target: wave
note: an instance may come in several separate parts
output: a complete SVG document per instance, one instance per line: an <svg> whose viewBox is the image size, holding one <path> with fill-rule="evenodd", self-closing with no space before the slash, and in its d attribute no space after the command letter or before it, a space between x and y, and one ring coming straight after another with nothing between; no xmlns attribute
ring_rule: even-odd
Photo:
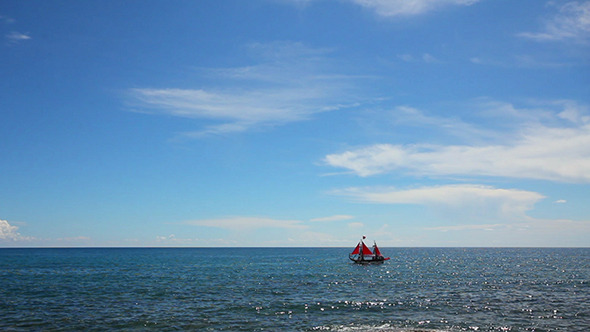
<svg viewBox="0 0 590 332"><path fill-rule="evenodd" d="M453 330L443 329L431 329L423 328L401 327L396 327L389 324L375 325L370 325L345 325L319 326L312 328L312 331L325 331L348 332L370 332L374 331L379 332L450 332Z"/></svg>

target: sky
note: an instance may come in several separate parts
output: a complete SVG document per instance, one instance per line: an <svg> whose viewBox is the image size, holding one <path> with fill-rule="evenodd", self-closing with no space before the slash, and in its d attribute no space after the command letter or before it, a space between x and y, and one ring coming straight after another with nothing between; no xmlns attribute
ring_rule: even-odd
<svg viewBox="0 0 590 332"><path fill-rule="evenodd" d="M362 235L384 247L590 247L590 1L492 0L325 0L80 1L4 0L0 4L0 247L354 247Z"/></svg>

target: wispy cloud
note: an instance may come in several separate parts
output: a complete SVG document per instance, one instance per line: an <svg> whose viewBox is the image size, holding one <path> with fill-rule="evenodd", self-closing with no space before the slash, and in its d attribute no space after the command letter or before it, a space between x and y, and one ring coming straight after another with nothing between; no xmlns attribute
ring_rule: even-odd
<svg viewBox="0 0 590 332"><path fill-rule="evenodd" d="M582 41L590 39L590 1L586 1L582 2L572 1L557 7L557 13L552 17L544 21L544 29L540 32L525 32L518 34L518 36L539 41L563 41L567 40Z"/></svg>
<svg viewBox="0 0 590 332"><path fill-rule="evenodd" d="M460 211L485 211L489 217L516 219L526 218L526 211L530 210L536 202L544 198L540 193L514 189L505 189L488 186L469 184L451 185L424 187L408 189L384 188L351 188L334 191L334 194L346 196L362 202L384 204L410 204L423 205L438 208L450 208Z"/></svg>
<svg viewBox="0 0 590 332"><path fill-rule="evenodd" d="M327 165L347 169L360 176L368 176L396 171L404 171L412 174L438 176L487 176L538 179L562 182L590 182L590 120L586 107L570 102L561 102L563 110L555 115L548 112L542 113L551 116L550 124L539 123L539 119L527 121L528 117L527 112L518 112L518 109L502 106L497 112L517 112L511 118L524 125L515 133L508 133L499 130L496 135L500 137L507 135L514 138L502 144L495 142L490 144L482 143L475 145L447 145L420 143L410 145L388 144L376 144L340 153L327 155L324 160Z"/></svg>
<svg viewBox="0 0 590 332"><path fill-rule="evenodd" d="M230 247L235 246L239 244L239 242L235 240L222 238L201 238L179 237L174 234L170 234L168 235L159 235L155 237L155 241L153 245L158 246L201 246L224 247Z"/></svg>
<svg viewBox="0 0 590 332"><path fill-rule="evenodd" d="M529 218L528 221L512 223L480 224L473 224L451 225L422 228L426 231L437 232L454 232L461 233L461 236L468 239L462 243L467 245L480 246L484 244L487 246L518 246L553 247L580 246L584 247L588 245L587 235L590 230L590 221L579 221L563 219L543 219Z"/></svg>
<svg viewBox="0 0 590 332"><path fill-rule="evenodd" d="M413 107L404 105L395 107L392 112L393 122L395 126L405 126L427 128L430 130L436 130L451 136L465 139L474 142L493 139L497 136L497 133L487 128L481 128L478 126L464 121L457 116L450 117L446 117L428 114L423 111ZM480 102L479 105L483 105L484 102Z"/></svg>
<svg viewBox="0 0 590 332"><path fill-rule="evenodd" d="M323 217L310 219L311 222L323 222L340 221L354 219L354 216L348 215L333 215L335 216Z"/></svg>
<svg viewBox="0 0 590 332"><path fill-rule="evenodd" d="M353 223L348 223L348 227L356 229L359 229L365 227L364 223L358 222L351 222Z"/></svg>
<svg viewBox="0 0 590 332"><path fill-rule="evenodd" d="M205 119L212 123L205 128L186 135L197 136L241 132L268 126L274 126L308 119L316 113L336 110L347 106L352 100L350 92L349 77L332 73L326 57L328 50L312 49L298 43L251 44L249 50L263 60L262 64L236 68L215 68L205 70L206 74L223 83L224 88L216 88L211 84L197 89L177 88L140 88L130 90L131 102L144 111L149 110L178 117Z"/></svg>
<svg viewBox="0 0 590 332"><path fill-rule="evenodd" d="M24 41L32 39L32 38L29 33L24 33L17 31L14 31L14 30L4 34L4 36L6 40L9 44L15 44ZM11 17L0 15L0 24L8 25L12 25L17 21Z"/></svg>
<svg viewBox="0 0 590 332"><path fill-rule="evenodd" d="M441 61L432 55L428 53L425 53L418 57L410 54L399 54L397 57L401 60L405 62L415 62L436 63L440 63Z"/></svg>
<svg viewBox="0 0 590 332"><path fill-rule="evenodd" d="M379 15L387 17L401 16L418 15L446 6L457 5L472 5L480 0L351 0L351 1L364 7L372 9Z"/></svg>
<svg viewBox="0 0 590 332"><path fill-rule="evenodd" d="M7 17L9 16L0 15L0 22L6 24L12 24L16 22L13 18Z"/></svg>
<svg viewBox="0 0 590 332"><path fill-rule="evenodd" d="M294 229L304 229L308 226L303 225L302 221L296 220L286 220L261 217L254 217L237 216L232 217L213 219L206 219L186 221L183 223L188 225L203 226L234 230L243 230L265 228Z"/></svg>
<svg viewBox="0 0 590 332"><path fill-rule="evenodd" d="M469 59L470 62L477 65L501 67L504 68L530 68L553 69L557 69L567 67L574 66L576 62L566 61L554 61L543 59L539 59L534 55L521 54L519 55L514 55L510 57L502 59L494 59L486 56L474 57Z"/></svg>
<svg viewBox="0 0 590 332"><path fill-rule="evenodd" d="M181 89L132 89L133 96L147 107L159 108L161 112L178 117L208 119L221 124L212 125L203 130L193 133L198 135L240 132L263 126L273 126L308 119L312 114L328 110L328 105L321 105L322 91L316 90L310 87L265 89L252 89L245 91L234 90L224 91Z"/></svg>
<svg viewBox="0 0 590 332"><path fill-rule="evenodd" d="M305 7L310 3L317 0L266 0L268 1L278 3L282 3L294 5L298 7L304 8Z"/></svg>
<svg viewBox="0 0 590 332"><path fill-rule="evenodd" d="M21 33L16 31L12 31L5 36L9 42L14 43L16 43L22 41L31 39L30 35L25 33Z"/></svg>
<svg viewBox="0 0 590 332"><path fill-rule="evenodd" d="M82 245L90 243L92 239L90 237L86 236L74 236L76 237L72 237L58 238L54 240L57 243L65 244L70 245Z"/></svg>
<svg viewBox="0 0 590 332"><path fill-rule="evenodd" d="M478 230L491 231L495 230L499 228L506 228L512 225L506 224L475 224L473 225L456 225L448 226L428 227L424 228L425 230L446 232L453 231Z"/></svg>

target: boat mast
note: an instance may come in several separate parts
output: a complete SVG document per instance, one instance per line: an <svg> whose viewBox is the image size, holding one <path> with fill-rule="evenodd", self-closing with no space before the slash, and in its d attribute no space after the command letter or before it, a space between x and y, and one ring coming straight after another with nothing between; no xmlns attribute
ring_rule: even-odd
<svg viewBox="0 0 590 332"><path fill-rule="evenodd" d="M359 242L361 242L360 259L362 262L364 259L364 249L365 245L363 241L363 240L367 237L363 235L361 241Z"/></svg>

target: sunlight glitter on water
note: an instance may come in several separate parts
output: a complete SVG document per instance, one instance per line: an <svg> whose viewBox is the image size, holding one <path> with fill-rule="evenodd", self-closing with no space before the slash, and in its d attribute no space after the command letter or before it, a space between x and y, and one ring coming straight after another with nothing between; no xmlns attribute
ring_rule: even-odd
<svg viewBox="0 0 590 332"><path fill-rule="evenodd" d="M392 260L381 266L358 266L347 262L346 250L337 248L315 249L282 248L278 249L228 248L224 249L134 249L0 250L0 330L61 330L66 323L70 330L134 330L138 329L228 331L305 331L309 330L348 331L436 332L447 331L590 331L590 309L587 305L590 294L590 249L458 249L386 248Z"/></svg>

